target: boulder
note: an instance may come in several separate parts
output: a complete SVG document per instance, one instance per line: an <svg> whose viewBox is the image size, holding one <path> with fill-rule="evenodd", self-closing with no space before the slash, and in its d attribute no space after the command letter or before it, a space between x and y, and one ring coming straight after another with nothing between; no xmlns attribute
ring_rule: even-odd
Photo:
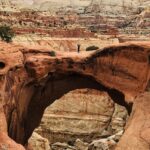
<svg viewBox="0 0 150 150"><path fill-rule="evenodd" d="M76 148L65 143L55 142L57 143L52 144L51 146L52 150L67 150L65 149L70 150L76 150Z"/></svg>
<svg viewBox="0 0 150 150"><path fill-rule="evenodd" d="M44 138L35 132L34 131L31 137L28 142L28 148L26 149L31 150L51 150L49 141L45 138Z"/></svg>
<svg viewBox="0 0 150 150"><path fill-rule="evenodd" d="M78 150L88 150L88 146L89 144L84 142L79 139L78 138L75 142L75 146L77 149Z"/></svg>

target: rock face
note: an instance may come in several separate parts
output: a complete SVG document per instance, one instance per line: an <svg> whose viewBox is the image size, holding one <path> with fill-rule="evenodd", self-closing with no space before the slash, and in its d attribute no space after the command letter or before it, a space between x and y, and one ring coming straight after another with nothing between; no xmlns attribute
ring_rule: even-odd
<svg viewBox="0 0 150 150"><path fill-rule="evenodd" d="M31 47L38 47L43 49L43 48L56 51L69 52L76 52L77 50L77 44L80 44L81 46L81 51L85 51L89 46L94 45L100 48L100 49L105 47L109 45L116 44L120 43L119 42L118 39L106 39L108 38L103 39L91 38L86 39L80 38L47 38L49 37L42 38L39 36L33 35L35 36L28 35L30 36L24 35L16 36L13 41L13 42L17 44L24 45L26 47L30 46Z"/></svg>
<svg viewBox="0 0 150 150"><path fill-rule="evenodd" d="M29 140L28 142L28 146L27 150L52 150L50 148L50 144L48 140L42 137L38 134L35 132L33 132L32 136Z"/></svg>
<svg viewBox="0 0 150 150"><path fill-rule="evenodd" d="M15 143L9 136L8 138L8 135L6 133L0 132L0 149L3 150L8 149L13 150L17 150L15 149L20 150L24 150L23 146L20 145Z"/></svg>
<svg viewBox="0 0 150 150"><path fill-rule="evenodd" d="M149 150L150 142L150 136L149 138L150 132L150 119L149 121L150 113L150 102L149 104L150 93L148 92L144 94L142 94L136 98L135 102L133 106L133 110L129 121L127 127L126 131L119 144L116 150L127 150L134 149L141 150L139 149ZM137 132L134 132L135 131Z"/></svg>
<svg viewBox="0 0 150 150"><path fill-rule="evenodd" d="M33 131L39 124L45 109L48 106L68 92L76 89L87 88L97 89L98 90L107 92L113 101L121 105L125 106L129 113L131 112L130 120L123 136L117 147L119 149L127 149L131 148L138 150L149 148L149 120L148 122L149 114L149 105L148 103L150 95L144 92L149 88L149 65L150 43L127 43L120 45L112 46L93 52L76 54L78 53L67 53L61 54L57 53L56 57L52 57L50 52L45 50L30 49L18 46L0 43L1 47L0 54L0 62L1 102L5 115L8 128L8 135L15 140L15 141L24 145L26 144ZM126 145L128 136L131 138ZM130 105L130 104L133 104L133 112ZM6 125L1 124L1 128ZM139 97L140 93L144 94Z"/></svg>
<svg viewBox="0 0 150 150"><path fill-rule="evenodd" d="M127 115L127 111L125 107L119 105L114 103L110 96L107 93L98 91L99 90L87 89L80 89L82 90L78 90L72 91L65 95L60 99L55 101L51 106L47 108L42 119L41 125L40 126L36 131L46 138L49 139L50 143L60 142L64 142L67 143L72 142L72 143L78 138L79 138L84 141L90 142L92 138L93 139L98 137L101 135L103 136L104 132L107 132L108 136L123 130L126 122Z"/></svg>
<svg viewBox="0 0 150 150"><path fill-rule="evenodd" d="M136 22L134 22L138 24L136 24L137 26L138 27L142 27L140 28L148 29L148 28L150 25L150 1L149 3L149 7L145 8L138 17Z"/></svg>

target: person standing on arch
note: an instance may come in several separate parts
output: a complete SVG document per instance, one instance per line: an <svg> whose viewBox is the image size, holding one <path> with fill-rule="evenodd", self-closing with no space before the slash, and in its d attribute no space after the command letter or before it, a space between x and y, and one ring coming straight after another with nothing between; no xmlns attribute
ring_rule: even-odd
<svg viewBox="0 0 150 150"><path fill-rule="evenodd" d="M77 44L77 52L80 53L80 49L81 45L79 44Z"/></svg>

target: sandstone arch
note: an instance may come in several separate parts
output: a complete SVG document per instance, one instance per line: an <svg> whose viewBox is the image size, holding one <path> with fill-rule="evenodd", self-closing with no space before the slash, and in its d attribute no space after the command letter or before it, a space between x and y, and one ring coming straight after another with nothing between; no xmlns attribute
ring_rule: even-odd
<svg viewBox="0 0 150 150"><path fill-rule="evenodd" d="M25 119L23 124L24 130L25 131L19 130L17 131L20 132L19 136L15 135L17 141L23 144L25 144L31 135L33 131L39 124L41 120L43 114L46 107L53 103L56 99L58 99L68 92L76 89L85 88L89 88L96 89L102 91L107 91L111 98L117 103L124 106L130 111L130 107L128 106L124 100L124 94L114 89L109 89L98 83L89 77L77 75L78 74L64 75L60 74L55 77L48 76L45 82L42 81L34 85L34 83L24 88L26 89L30 88L29 89L31 90L27 92L26 90L20 93L21 97L19 99L26 101L30 101L28 105L28 107L26 111L26 116L27 120ZM32 96L30 100L26 99L24 99L26 93L29 96L32 91ZM17 132L11 131L12 136L13 134L12 138ZM24 131L24 133L25 133L23 139L21 139Z"/></svg>
<svg viewBox="0 0 150 150"><path fill-rule="evenodd" d="M5 80L2 80L5 86L3 94L4 109L5 111L8 127L8 133L14 140L22 144L25 144L35 127L37 127L45 108L58 98L68 91L78 88L89 87L107 91L113 99L125 106L130 111L129 103L133 103L134 109L138 110L136 103L135 97L136 97L145 91L147 85L149 80L149 57L150 48L149 44L144 43L137 44L128 43L121 45L113 46L91 53L80 55L75 54L65 55L62 54L57 57L51 57L48 51L21 49L16 52L22 59L12 64L4 72L0 73L5 76ZM129 134L126 130L127 135L122 138L121 142L123 142ZM149 136L146 136L142 131L142 137L149 139ZM10 55L6 55L5 61L9 59ZM134 123L133 115L132 113L131 119ZM143 125L142 121L141 119L140 129ZM142 143L140 136L138 141ZM130 146L136 146L134 144L130 143ZM131 133L131 138L134 137ZM149 114L145 113L147 117ZM138 127L138 133L140 131ZM146 126L147 131L148 126Z"/></svg>

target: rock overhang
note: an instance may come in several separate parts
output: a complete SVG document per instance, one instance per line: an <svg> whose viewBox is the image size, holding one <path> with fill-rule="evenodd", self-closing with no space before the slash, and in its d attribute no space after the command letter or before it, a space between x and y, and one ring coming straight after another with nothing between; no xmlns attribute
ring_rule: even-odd
<svg viewBox="0 0 150 150"><path fill-rule="evenodd" d="M34 56L32 55L33 49L30 55L30 50L24 55L27 55L25 63L28 69L32 69L35 77L40 78L50 73L55 73L53 74L62 73L75 73L87 76L91 76L98 82L99 82L105 86L112 89L116 89L122 92L126 95L127 99L133 99L137 94L142 92L145 90L147 82L149 77L148 73L150 46L149 42L142 42L138 43L127 43L116 45L110 46L103 49L92 52L83 52L79 54L74 52L69 54L57 52L56 57L49 56L48 52L44 52L44 55L41 50L34 52Z"/></svg>

